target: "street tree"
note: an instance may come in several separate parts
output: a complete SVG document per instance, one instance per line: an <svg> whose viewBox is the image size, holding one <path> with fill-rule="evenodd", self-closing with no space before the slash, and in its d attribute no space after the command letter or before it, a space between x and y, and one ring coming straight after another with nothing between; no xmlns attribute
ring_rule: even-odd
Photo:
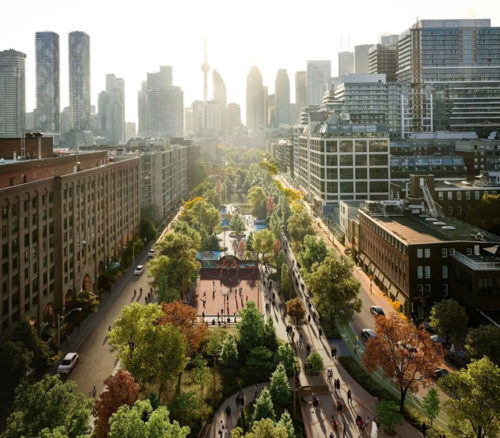
<svg viewBox="0 0 500 438"><path fill-rule="evenodd" d="M190 201L185 203L183 211L180 217L181 220L185 220L189 224L197 229L204 229L208 234L212 234L214 232L215 228L221 222L221 215L218 209L210 203L205 201L203 198L195 198Z"/></svg>
<svg viewBox="0 0 500 438"><path fill-rule="evenodd" d="M167 276L159 274L160 275L158 283L158 298L160 303L169 303L181 299L181 294L179 290L175 288L169 286ZM156 268L166 265L162 262L160 265L156 265ZM164 255L160 257L165 257Z"/></svg>
<svg viewBox="0 0 500 438"><path fill-rule="evenodd" d="M246 228L244 224L243 220L240 214L237 213L232 216L230 221L229 226L231 230L238 233L242 233Z"/></svg>
<svg viewBox="0 0 500 438"><path fill-rule="evenodd" d="M179 375L187 364L187 344L180 329L170 324L160 324L164 314L160 305L152 304L145 306L135 303L124 308L120 316L115 322L111 331L108 336L110 346L112 351L126 369L130 371L139 383L156 383L159 387L158 391L161 398L167 380Z"/></svg>
<svg viewBox="0 0 500 438"><path fill-rule="evenodd" d="M273 211L270 216L269 219L269 226L271 230L276 237L277 238L281 238L282 232L282 221L280 217L276 211Z"/></svg>
<svg viewBox="0 0 500 438"><path fill-rule="evenodd" d="M139 400L131 407L126 405L119 408L117 412L113 414L110 420L110 431L109 438L186 438L190 432L190 428L185 426L181 427L177 421L170 422L169 413L166 407L161 406L154 411L149 400Z"/></svg>
<svg viewBox="0 0 500 438"><path fill-rule="evenodd" d="M267 260L273 253L274 249L274 245L275 239L272 233L269 229L264 229L254 233L253 238L252 246L257 255L262 254L263 260Z"/></svg>
<svg viewBox="0 0 500 438"><path fill-rule="evenodd" d="M288 298L290 298L291 292L291 287L292 289L291 283L290 274L288 266L285 262L281 265L280 284L281 291L283 294L283 296L288 296Z"/></svg>
<svg viewBox="0 0 500 438"><path fill-rule="evenodd" d="M320 372L324 369L324 365L323 360L321 356L318 352L313 352L307 357L306 362L306 369L312 374L316 374Z"/></svg>
<svg viewBox="0 0 500 438"><path fill-rule="evenodd" d="M314 231L312 227L312 221L310 216L303 206L298 206L292 210L290 217L288 218L287 229L290 237L292 241L297 243L300 249L304 240L305 236L310 235L315 235Z"/></svg>
<svg viewBox="0 0 500 438"><path fill-rule="evenodd" d="M259 311L253 301L248 301L245 308L242 309L239 313L240 319L237 325L240 337L239 341L239 345L241 349L248 352L255 347L261 346L263 342L263 338L265 330L263 321Z"/></svg>
<svg viewBox="0 0 500 438"><path fill-rule="evenodd" d="M376 404L375 408L377 413L377 419L380 425L385 432L391 435L394 434L394 424L402 424L403 420L403 416L398 410L398 405L393 401L383 400Z"/></svg>
<svg viewBox="0 0 500 438"><path fill-rule="evenodd" d="M277 354L277 362L283 364L285 368L286 372L288 376L292 376L296 365L296 361L295 354L293 349L289 343L284 343L278 347Z"/></svg>
<svg viewBox="0 0 500 438"><path fill-rule="evenodd" d="M205 192L204 192L202 196L205 201L213 205L214 207L219 208L220 206L220 200L216 190L214 189L210 189Z"/></svg>
<svg viewBox="0 0 500 438"><path fill-rule="evenodd" d="M249 191L247 197L248 202L250 205L252 213L256 218L261 219L266 218L266 212L267 198L266 194L264 190L261 186L253 186Z"/></svg>
<svg viewBox="0 0 500 438"><path fill-rule="evenodd" d="M199 232L195 229L189 226L189 225L186 221L178 220L174 220L170 225L170 229L174 232L181 234L187 235L191 239L192 243L192 247L198 252L201 248L201 236Z"/></svg>
<svg viewBox="0 0 500 438"><path fill-rule="evenodd" d="M310 272L305 274L305 280L308 288L312 294L314 302L319 311L326 319L327 323L331 324L337 321L343 324L348 324L351 320L354 312L360 312L362 303L358 295L360 284L352 275L352 262L343 256L339 257L331 251L321 263L315 263Z"/></svg>
<svg viewBox="0 0 500 438"><path fill-rule="evenodd" d="M439 380L439 386L451 396L443 404L449 418L448 426L453 436L472 438L494 437L500 435L500 367L496 366L489 358L485 357L479 360L471 362L467 367L443 377Z"/></svg>
<svg viewBox="0 0 500 438"><path fill-rule="evenodd" d="M435 369L439 367L443 359L442 347L438 344L431 341L428 333L422 329L418 330L411 324L395 313L388 317L381 317L375 319L375 330L378 338L373 338L368 341L363 357L363 361L367 369L372 373L380 367L384 373L396 386L400 392L400 412L403 412L405 400L408 391L417 392L419 388L429 386L432 381L431 376Z"/></svg>
<svg viewBox="0 0 500 438"><path fill-rule="evenodd" d="M236 367L238 360L238 353L236 341L233 335L230 333L223 341L219 357L219 361L224 368L229 369Z"/></svg>
<svg viewBox="0 0 500 438"><path fill-rule="evenodd" d="M275 419L275 412L271 395L268 389L264 388L259 396L255 402L253 415L252 416L252 420L255 422L265 418L271 419L273 422Z"/></svg>
<svg viewBox="0 0 500 438"><path fill-rule="evenodd" d="M306 314L306 309L302 299L298 298L294 298L286 302L286 306L287 314L293 324L297 328L304 324L306 320L305 318Z"/></svg>
<svg viewBox="0 0 500 438"><path fill-rule="evenodd" d="M492 362L500 367L500 328L491 324L470 329L466 338L465 350L469 359L472 360L478 360L485 356L489 357Z"/></svg>
<svg viewBox="0 0 500 438"><path fill-rule="evenodd" d="M448 342L452 342L455 344L462 345L467 331L469 317L468 316L465 307L461 306L455 299L451 298L449 299L440 301L431 308L430 317L430 325L439 335L446 338Z"/></svg>
<svg viewBox="0 0 500 438"><path fill-rule="evenodd" d="M125 405L132 406L138 398L140 387L135 381L132 375L126 370L123 369L114 375L108 377L104 382L105 388L95 403L96 413L96 427L94 431L96 438L104 438L108 436L109 430L109 420L112 414L116 412L120 406Z"/></svg>
<svg viewBox="0 0 500 438"><path fill-rule="evenodd" d="M291 392L286 371L284 365L280 363L275 370L271 376L269 390L274 407L277 413L282 413L287 406L291 396Z"/></svg>
<svg viewBox="0 0 500 438"><path fill-rule="evenodd" d="M13 341L22 343L23 347L27 352L31 352L33 356L30 366L36 369L41 369L49 363L50 359L47 345L42 342L35 329L26 319L22 319L17 325L13 333L12 339Z"/></svg>
<svg viewBox="0 0 500 438"><path fill-rule="evenodd" d="M328 253L327 247L324 242L320 237L313 235L307 235L304 237L303 250L299 255L299 259L301 264L301 272L306 273L310 271L314 263L321 263L326 257Z"/></svg>
<svg viewBox="0 0 500 438"><path fill-rule="evenodd" d="M275 425L272 419L265 418L264 419L254 422L249 432L245 434L241 428L233 429L231 436L233 438L291 438L288 434L288 430L282 425Z"/></svg>
<svg viewBox="0 0 500 438"><path fill-rule="evenodd" d="M283 414L281 416L279 422L275 425L279 428L280 427L285 428L287 432L288 438L295 438L295 430L294 428L292 419L290 415L287 410L284 410Z"/></svg>
<svg viewBox="0 0 500 438"><path fill-rule="evenodd" d="M75 438L89 432L89 419L93 400L87 398L78 391L78 386L74 381L62 382L59 376L51 376L47 374L41 380L31 384L24 384L18 387L12 413L8 417L5 431L2 435L2 438L34 437L39 436L42 430L47 429L44 433L49 434L52 430L57 429L59 433L64 434L69 438Z"/></svg>
<svg viewBox="0 0 500 438"><path fill-rule="evenodd" d="M438 394L436 388L431 388L428 392L423 401L423 408L432 425L434 418L436 418L439 413L440 407L440 402Z"/></svg>
<svg viewBox="0 0 500 438"><path fill-rule="evenodd" d="M264 331L262 341L263 345L270 349L272 351L276 351L278 345L278 341L276 331L272 317L268 316L265 320L264 325Z"/></svg>
<svg viewBox="0 0 500 438"><path fill-rule="evenodd" d="M161 324L171 324L174 326L179 328L184 337L187 344L187 352L188 356L192 356L199 348L201 343L207 339L209 331L205 324L198 318L196 309L195 308L180 301L175 301L170 303L163 303L162 308L163 314L161 318Z"/></svg>

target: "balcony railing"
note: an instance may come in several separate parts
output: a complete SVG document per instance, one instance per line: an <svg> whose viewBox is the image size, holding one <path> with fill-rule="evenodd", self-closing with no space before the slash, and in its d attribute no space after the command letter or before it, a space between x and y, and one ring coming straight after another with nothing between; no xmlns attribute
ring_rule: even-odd
<svg viewBox="0 0 500 438"><path fill-rule="evenodd" d="M458 252L454 252L456 253L450 256L453 257L465 265L475 270L500 270L500 262L478 262Z"/></svg>

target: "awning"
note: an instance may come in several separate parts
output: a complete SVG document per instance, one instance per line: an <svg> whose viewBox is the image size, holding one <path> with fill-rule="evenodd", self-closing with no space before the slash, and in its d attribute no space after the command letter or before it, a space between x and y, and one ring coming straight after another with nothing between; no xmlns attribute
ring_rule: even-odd
<svg viewBox="0 0 500 438"><path fill-rule="evenodd" d="M372 272L374 271L374 266L373 262L370 262L369 266L368 267L369 271Z"/></svg>
<svg viewBox="0 0 500 438"><path fill-rule="evenodd" d="M391 282L390 281L386 276L383 281L383 284L385 288L389 289L389 287L391 286Z"/></svg>
<svg viewBox="0 0 500 438"><path fill-rule="evenodd" d="M377 278L381 281L382 281L381 278L381 273L379 269L377 268L375 268L374 272L374 276Z"/></svg>
<svg viewBox="0 0 500 438"><path fill-rule="evenodd" d="M366 256L363 254L362 253L359 257L362 262L365 262Z"/></svg>
<svg viewBox="0 0 500 438"><path fill-rule="evenodd" d="M484 251L490 254L495 255L499 255L499 251L500 245L495 245L495 246L483 248Z"/></svg>

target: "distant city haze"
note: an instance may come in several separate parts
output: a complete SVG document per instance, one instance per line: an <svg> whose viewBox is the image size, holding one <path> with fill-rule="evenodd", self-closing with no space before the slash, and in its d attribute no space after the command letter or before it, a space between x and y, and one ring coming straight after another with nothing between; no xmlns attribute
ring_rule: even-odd
<svg viewBox="0 0 500 438"><path fill-rule="evenodd" d="M137 2L82 0L0 0L0 12L3 18L0 30L0 51L11 48L26 53L26 111L32 111L36 104L35 61L35 31L52 31L59 34L60 58L61 110L69 104L68 63L68 32L82 31L90 35L91 81L91 104L97 106L97 95L106 88L106 74L113 74L125 80L126 110L126 121L137 121L137 94L147 73L158 70L158 65L171 65L173 69L173 83L184 90L184 106L190 106L193 100L203 100L203 39L207 37L209 66L218 71L227 87L227 101L240 103L244 121L246 82L251 66L256 65L262 74L264 85L269 87L269 93L274 93L276 75L279 69L286 69L290 80L290 101L295 102L295 71L306 71L306 61L314 59L332 59L332 76L338 73L338 52L354 49L355 45L378 43L380 34L398 34L407 29L419 19L490 18L492 26L500 26L500 1L496 0L429 0L407 1L395 0L344 2L335 2L331 0L311 0L307 2L291 0L254 1L226 0L196 0L172 1L144 0ZM208 98L212 98L211 80Z"/></svg>

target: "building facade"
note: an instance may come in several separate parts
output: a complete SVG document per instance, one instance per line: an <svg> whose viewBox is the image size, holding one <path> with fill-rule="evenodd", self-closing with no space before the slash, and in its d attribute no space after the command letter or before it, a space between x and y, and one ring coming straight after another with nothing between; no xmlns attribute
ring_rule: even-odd
<svg viewBox="0 0 500 438"><path fill-rule="evenodd" d="M2 166L0 181L2 245L2 281L1 332L8 331L24 318L32 319L37 325L45 321L53 326L56 322L56 313L64 313L72 306L77 295L82 291L96 291L99 278L110 264L120 260L122 252L138 232L140 209L140 158L129 158L113 162L104 151L45 158L38 160L13 161Z"/></svg>
<svg viewBox="0 0 500 438"><path fill-rule="evenodd" d="M59 34L52 32L37 32L35 37L36 53L36 94L37 120L36 125L42 132L59 133L60 91Z"/></svg>
<svg viewBox="0 0 500 438"><path fill-rule="evenodd" d="M331 76L331 62L328 60L315 60L311 61L307 61L306 86L307 106L314 105L319 105L326 90Z"/></svg>
<svg viewBox="0 0 500 438"><path fill-rule="evenodd" d="M354 53L349 51L342 51L344 52L339 52L338 57L338 64L339 68L338 72L338 76L342 79L343 76L354 73Z"/></svg>
<svg viewBox="0 0 500 438"><path fill-rule="evenodd" d="M76 31L69 34L69 97L73 123L73 128L80 130L86 130L90 128L91 105L90 41L89 35L83 32Z"/></svg>
<svg viewBox="0 0 500 438"><path fill-rule="evenodd" d="M275 126L279 128L282 127L288 127L290 124L290 83L286 69L280 69L277 74L275 82Z"/></svg>
<svg viewBox="0 0 500 438"><path fill-rule="evenodd" d="M371 44L365 44L361 45L355 46L354 51L354 74L369 74L369 51L372 46Z"/></svg>
<svg viewBox="0 0 500 438"><path fill-rule="evenodd" d="M398 64L397 47L397 35L395 41L390 39L389 44L384 44L382 43L374 45L369 49L369 64L368 68L370 74L385 74L387 82L392 82L396 81L396 73Z"/></svg>
<svg viewBox="0 0 500 438"><path fill-rule="evenodd" d="M265 96L263 82L261 74L258 68L255 65L250 71L247 78L246 99L246 125L249 130L261 130L265 128L266 124Z"/></svg>
<svg viewBox="0 0 500 438"><path fill-rule="evenodd" d="M0 52L0 137L19 137L24 135L25 123L25 114L26 110L25 103L25 54L12 49Z"/></svg>
<svg viewBox="0 0 500 438"><path fill-rule="evenodd" d="M303 110L303 109L307 104L307 73L303 71L298 71L295 75L295 106L296 110L294 119L292 119L293 124L298 123L300 114Z"/></svg>
<svg viewBox="0 0 500 438"><path fill-rule="evenodd" d="M101 134L105 137L108 144L119 144L125 142L125 87L123 78L117 78L113 73L106 75L106 90L99 94L98 103L98 109L99 129Z"/></svg>

